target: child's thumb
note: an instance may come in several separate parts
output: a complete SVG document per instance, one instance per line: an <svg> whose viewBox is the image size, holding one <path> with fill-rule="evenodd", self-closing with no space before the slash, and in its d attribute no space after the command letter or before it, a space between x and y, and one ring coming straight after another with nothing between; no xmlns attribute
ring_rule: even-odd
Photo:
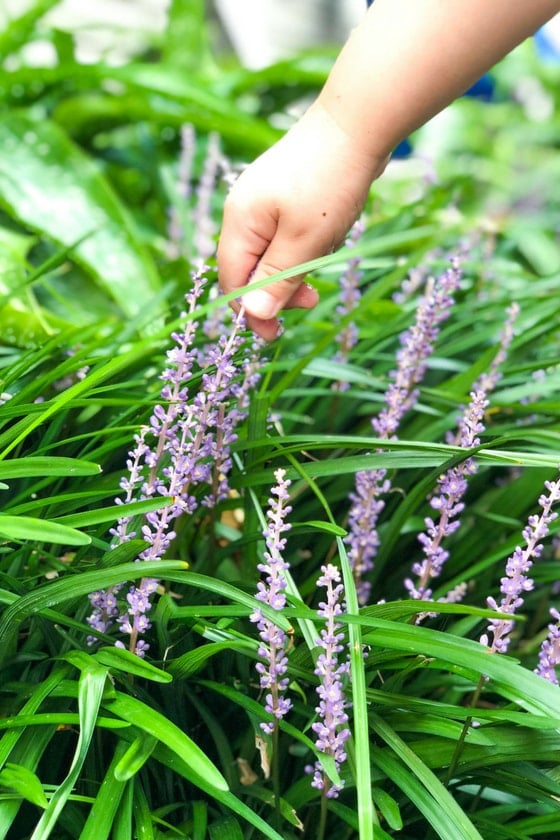
<svg viewBox="0 0 560 840"><path fill-rule="evenodd" d="M304 296L298 294L304 275L300 275L278 280L258 289L251 288L254 283L314 258L317 254L304 251L294 253L293 247L290 251L289 257L283 256L278 251L289 251L277 247L274 242L269 247L258 262L242 300L246 312L256 318L263 320L275 318L281 311L291 305L298 305L298 298L304 301ZM302 304L307 307L311 304Z"/></svg>

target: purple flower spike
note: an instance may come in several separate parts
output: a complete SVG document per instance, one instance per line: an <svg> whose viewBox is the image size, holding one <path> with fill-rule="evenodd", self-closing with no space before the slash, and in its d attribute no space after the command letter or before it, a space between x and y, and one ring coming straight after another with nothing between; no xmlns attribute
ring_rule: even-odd
<svg viewBox="0 0 560 840"><path fill-rule="evenodd" d="M552 511L552 506L560 500L560 480L544 482L548 495L542 494L538 500L542 511L539 515L531 515L522 533L526 545L524 549L518 546L506 562L506 575L501 578L501 588L502 598L499 604L491 596L487 600L488 606L497 611L512 615L524 602L523 594L533 589L533 582L529 575L534 560L541 556L543 546L540 541L548 535L550 523L556 519L558 514ZM489 622L488 631L479 639L483 645L490 645L491 652L506 653L510 643L510 634L514 624L514 620L504 619L493 619ZM490 644L488 633L492 633L492 643Z"/></svg>
<svg viewBox="0 0 560 840"><path fill-rule="evenodd" d="M548 625L548 632L547 636L543 642L539 654L539 661L535 673L555 685L559 684L556 668L560 663L560 612L554 608L550 608L550 615L555 620Z"/></svg>
<svg viewBox="0 0 560 840"><path fill-rule="evenodd" d="M207 267L203 265L193 275L193 285L186 297L185 328L171 335L175 343L166 356L166 366L162 374L161 403L154 407L148 426L142 429L127 462L129 473L120 483L125 493L119 504L168 496L172 503L146 514L140 533L147 545L137 560L161 560L176 536L175 523L180 516L194 513L199 504L210 507L226 497L229 491L228 476L232 465L231 446L236 438L236 426L246 415L248 392L257 377L255 353L241 365L244 377L240 385L236 380L238 370L234 357L242 342L243 316L237 316L227 335L223 335L201 354L194 345L198 324L193 317L204 286ZM130 636L129 649L142 656L149 646L138 638L149 628L150 597L157 588L157 580L147 578L129 589L124 609L120 614L113 600L120 589L114 588L107 593L94 593L90 598L94 610L88 621L92 628L106 632L116 618L122 632ZM112 533L115 545L128 541L135 535L130 529L130 517L121 517ZM202 386L193 397L188 391L195 365L200 367ZM205 489L200 503L193 492L202 485ZM240 395L243 399L243 408L235 404Z"/></svg>
<svg viewBox="0 0 560 840"><path fill-rule="evenodd" d="M264 531L266 550L264 554L265 563L259 564L258 569L266 576L264 581L258 582L256 598L276 610L281 610L285 607L286 571L289 567L283 558L286 539L281 535L292 527L284 520L292 509L289 503L289 480L285 478L285 470L279 468L275 473L276 485L272 488L267 511L267 525ZM285 632L267 618L266 619L258 608L250 617L251 621L257 624L261 640L258 650L258 654L262 661L257 663L256 669L260 677L260 686L265 692L265 710L275 717L273 722L260 723L264 733L272 734L279 720L287 714L291 707L291 701L284 696L290 680L286 677L288 661L287 656L288 638Z"/></svg>
<svg viewBox="0 0 560 840"><path fill-rule="evenodd" d="M460 525L459 516L464 508L463 498L467 488L467 477L475 473L477 468L473 458L470 458L450 469L438 479L438 491L431 497L430 504L434 512L434 518L430 517L425 518L426 531L420 534L418 538L423 547L424 561L413 564L412 571L417 577L416 584L410 579L405 579L404 584L411 598L422 600L431 600L432 594L429 582L440 575L444 564L449 556L449 552L442 547L443 540L457 530ZM459 424L459 444L463 447L469 449L480 444L478 435L484 431L483 417L488 401L483 390L471 393L471 401ZM417 617L417 621L421 620L426 614Z"/></svg>
<svg viewBox="0 0 560 840"><path fill-rule="evenodd" d="M325 619L326 624L317 641L322 650L317 659L315 673L319 678L317 693L320 701L316 708L319 718L311 727L316 734L316 745L321 752L332 757L335 763L337 771L346 759L345 744L350 735L346 710L348 703L344 695L343 679L349 670L349 662L347 658L341 663L339 656L345 649L344 634L341 630L341 624L336 620L343 610L342 598L343 590L339 570L331 564L321 567L322 575L317 582L318 586L327 587L326 601L319 603L318 615ZM312 786L323 791L328 798L336 798L342 786L334 784L326 775L320 762L316 761L314 766L306 769L313 774Z"/></svg>
<svg viewBox="0 0 560 840"><path fill-rule="evenodd" d="M407 579L403 582L411 598L429 600L433 595L428 583L440 575L444 564L450 553L442 548L443 539L451 535L460 525L458 517L464 508L462 500L467 488L467 478L477 472L477 464L473 458L469 458L447 471L438 481L438 489L429 502L438 516L425 518L426 530L418 538L423 547L424 561L413 564L412 571L417 577L417 582ZM489 403L488 394L495 388L501 377L501 366L507 358L507 352L514 335L514 324L519 312L519 306L514 303L507 309L507 317L500 338L498 351L488 369L477 381L471 395L471 400L459 422L457 434L447 436L447 442L468 449L480 445L479 435L484 431L484 414ZM456 602L467 588L463 583L442 600ZM417 616L417 623L436 613L422 613Z"/></svg>
<svg viewBox="0 0 560 840"><path fill-rule="evenodd" d="M427 366L427 360L433 351L439 331L439 326L449 315L453 302L453 294L459 287L461 272L458 259L453 259L449 269L435 281L430 279L427 284L425 294L418 307L415 324L400 336L401 347L397 355L397 367L390 375L392 381L385 395L385 406L372 423L376 435L383 440L389 440L395 437L401 418L417 403L418 391L415 386L423 379ZM376 523L385 503L380 498L388 493L391 486L384 469L357 472L355 482L355 491L349 495L351 506L349 513L349 532L345 540L350 548L348 554L354 577L359 601L363 605L369 600L370 584L362 576L372 569L379 542Z"/></svg>

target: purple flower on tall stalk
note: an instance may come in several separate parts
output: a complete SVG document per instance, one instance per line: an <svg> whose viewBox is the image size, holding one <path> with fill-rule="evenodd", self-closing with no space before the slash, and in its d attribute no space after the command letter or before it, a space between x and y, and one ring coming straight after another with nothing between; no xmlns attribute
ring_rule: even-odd
<svg viewBox="0 0 560 840"><path fill-rule="evenodd" d="M318 615L325 619L325 626L321 631L317 643L322 649L317 659L315 673L319 678L317 693L319 697L319 703L316 709L319 719L311 725L316 735L316 746L323 754L333 757L337 771L346 759L345 744L350 735L346 710L348 703L344 694L343 680L350 667L347 656L341 663L340 655L345 649L345 635L337 618L343 611L342 595L343 589L339 571L332 563L321 567L322 574L317 581L317 585L326 588L326 600L319 604ZM334 784L327 776L319 760L313 766L305 769L313 774L312 786L324 792L327 797L333 798L337 797L342 786Z"/></svg>
<svg viewBox="0 0 560 840"><path fill-rule="evenodd" d="M362 257L354 257L349 259L345 270L340 278L340 301L335 313L342 318L354 311L357 307L361 298L359 286L363 273L360 269ZM349 322L341 329L336 338L338 349L333 358L334 362L347 363L352 348L356 345L358 338L358 331L354 322ZM364 221L359 219L353 226L347 239L345 245L350 248L356 245L362 236L365 229ZM343 391L348 389L350 383L340 380L333 383L333 390Z"/></svg>
<svg viewBox="0 0 560 840"><path fill-rule="evenodd" d="M430 280L427 284L425 294L419 304L414 325L400 336L400 348L397 354L397 368L389 374L392 381L385 395L385 406L376 418L371 420L374 431L379 438L389 440L395 437L401 419L416 403L418 396L417 384L423 379L427 366L427 361L433 350L439 331L439 326L448 316L454 301L453 295L459 287L461 275L458 259L452 259L450 267L436 280ZM360 603L365 604L369 600L370 584L362 578L372 568L379 544L377 521L385 503L380 497L386 495L390 488L390 481L386 477L386 470L376 469L357 473L355 479L355 491L350 494L349 533L345 540L350 549L348 554L354 577Z"/></svg>
<svg viewBox="0 0 560 840"><path fill-rule="evenodd" d="M432 590L429 585L430 581L439 576L450 553L442 547L443 540L455 532L460 526L459 516L465 506L462 500L467 488L467 477L475 473L477 468L473 458L469 458L450 469L437 479L438 491L430 498L430 505L434 511L434 517L425 517L426 531L420 534L418 538L422 546L424 557L423 561L412 565L412 571L418 578L415 583L410 578L403 581L411 599L430 600L432 596ZM471 393L471 401L460 423L460 446L469 449L481 443L478 436L484 430L483 418L488 401L483 390Z"/></svg>
<svg viewBox="0 0 560 840"><path fill-rule="evenodd" d="M525 543L525 548L517 547L506 563L506 574L501 579L501 588L502 598L499 605L493 597L487 597L487 603L490 608L502 613L513 615L524 602L523 594L533 589L534 584L529 575L534 560L541 556L543 548L541 540L548 536L550 523L556 519L558 514L552 510L553 505L560 500L560 480L554 482L546 480L545 485L548 495L543 493L538 500L541 510L540 514L531 515L522 533ZM481 635L480 642L490 647L491 652L506 653L510 643L510 634L515 622L510 619L491 619L486 634ZM490 645L489 633L493 635Z"/></svg>
<svg viewBox="0 0 560 840"><path fill-rule="evenodd" d="M548 626L548 633L540 648L538 665L535 669L535 673L555 685L559 684L556 668L560 663L560 612L554 608L550 608L550 614L553 621Z"/></svg>
<svg viewBox="0 0 560 840"><path fill-rule="evenodd" d="M500 337L498 351L492 360L487 371L481 374L474 386L474 390L482 389L488 393L494 390L497 384L502 377L501 368L507 358L509 348L514 336L515 323L520 312L520 306L514 301L506 310L507 317L504 323Z"/></svg>
<svg viewBox="0 0 560 840"><path fill-rule="evenodd" d="M136 438L136 446L129 454L129 475L120 481L126 495L120 503L163 497L172 502L146 514L140 535L149 545L139 554L138 560L157 560L162 558L176 536L175 523L181 515L194 513L199 504L211 507L226 497L229 489L227 477L231 467L231 445L236 439L235 427L244 414L238 408L232 408L234 379L237 374L234 356L242 341L240 330L244 328L243 316L238 316L228 336L222 336L206 359L207 369L203 372L200 390L192 398L187 387L199 355L194 345L198 323L192 318L203 289L206 269L205 265L193 274L193 288L186 297L187 307L185 330L173 334L175 345L167 352L167 365L161 376L164 384L161 390L162 402L155 406L149 424ZM90 598L94 610L88 621L93 628L105 632L116 618L122 632L130 637L129 649L141 655L149 646L138 638L151 626L148 616L151 604L150 598L158 584L157 580L145 577L138 586L131 586L126 597L126 609L119 616L114 597L118 591L115 587L107 593L94 592ZM121 517L112 533L117 544L125 542L135 534L130 529L131 517ZM200 485L209 487L200 503L193 491Z"/></svg>
<svg viewBox="0 0 560 840"><path fill-rule="evenodd" d="M289 492L290 481L285 479L285 469L277 469L274 473L276 484L271 491L271 496L268 501L267 524L263 534L265 538L266 548L264 555L265 562L258 565L259 570L266 578L258 582L256 598L276 610L281 611L286 605L285 591L287 584L285 572L290 568L282 555L287 541L282 535L292 526L284 520L292 509L289 503ZM257 624L261 641L257 652L261 660L255 667L260 677L260 686L265 692L265 710L274 716L274 721L261 723L261 727L265 733L272 735L280 719L285 716L292 706L291 701L284 696L290 680L286 676L288 661L287 654L288 638L285 632L263 614L261 610L257 609L250 615L250 620Z"/></svg>
<svg viewBox="0 0 560 840"><path fill-rule="evenodd" d="M479 468L472 457L450 469L437 480L438 490L431 496L430 505L438 516L425 518L426 532L420 534L418 538L423 547L424 561L412 565L412 571L417 577L416 583L409 578L403 582L412 599L428 600L432 599L432 589L427 585L440 575L450 553L442 547L442 541L460 527L459 516L464 508L463 498L467 488L467 481ZM487 370L477 380L471 395L471 400L459 422L456 435L448 435L447 443L469 449L480 444L479 436L484 430L484 415L489 402L488 395L496 386L502 375L500 368L507 357L507 351L514 335L514 324L519 312L519 307L515 302L507 309L507 317L501 333L497 352ZM442 600L456 602L463 588L455 590ZM418 623L428 614L422 613L417 618Z"/></svg>

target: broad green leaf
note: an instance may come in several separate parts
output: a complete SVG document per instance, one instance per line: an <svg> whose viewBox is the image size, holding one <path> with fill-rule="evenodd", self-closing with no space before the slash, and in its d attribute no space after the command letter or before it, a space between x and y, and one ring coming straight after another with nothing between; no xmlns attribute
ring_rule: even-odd
<svg viewBox="0 0 560 840"><path fill-rule="evenodd" d="M115 671L121 672L159 683L169 683L173 681L172 675L158 668L127 650L115 647L103 647L94 654L94 659L102 665Z"/></svg>
<svg viewBox="0 0 560 840"><path fill-rule="evenodd" d="M54 521L70 526L77 527L83 527L110 522L114 522L119 518L123 516L133 516L165 508L172 503L172 498L161 496L156 499L151 499L144 501L130 503L122 505L118 505L71 514L67 514L63 516L57 517Z"/></svg>
<svg viewBox="0 0 560 840"><path fill-rule="evenodd" d="M21 739L12 752L12 763L26 768L36 773L40 762L46 751L51 748L51 744L56 730L52 727L43 727L38 730L19 729L17 732L18 738L21 734ZM23 801L18 795L4 794L0 796L1 803L0 812L0 837L5 838L13 836L12 825L17 816ZM12 732L7 731L2 738L2 747L5 740L10 739Z"/></svg>
<svg viewBox="0 0 560 840"><path fill-rule="evenodd" d="M280 138L282 133L264 120L255 118L226 98L213 91L208 81L197 84L190 75L170 64L136 63L106 70L100 67L100 73L107 72L108 76L126 85L128 90L144 94L144 109L159 108L161 116L167 112L168 124L180 124L189 122L205 132L216 131L228 142L242 145L245 150L261 151Z"/></svg>
<svg viewBox="0 0 560 840"><path fill-rule="evenodd" d="M0 730L9 730L31 726L37 726L76 727L79 723L79 716L74 713L54 713L26 714L19 714L14 717L0 718ZM119 729L126 728L130 725L125 722L106 717L97 717L97 726L109 729Z"/></svg>
<svg viewBox="0 0 560 840"><path fill-rule="evenodd" d="M91 543L91 538L72 528L50 521L21 516L13 516L6 514L0 514L0 537L9 540L29 540L73 546L83 546Z"/></svg>
<svg viewBox="0 0 560 840"><path fill-rule="evenodd" d="M0 143L5 153L0 162L0 204L12 215L31 229L48 237L58 244L68 246L81 239L74 249L74 258L104 289L127 316L134 316L146 306L152 306L159 283L152 259L145 251L127 211L96 166L68 137L57 125L46 120L34 121L22 114L11 113L0 122Z"/></svg>
<svg viewBox="0 0 560 840"><path fill-rule="evenodd" d="M331 534L334 536L343 537L347 535L347 531L341 527L333 523L317 520L309 520L298 523L298 527L303 527L305 526Z"/></svg>
<svg viewBox="0 0 560 840"><path fill-rule="evenodd" d="M77 780L79 776L95 731L98 714L103 694L107 673L106 669L90 664L89 668L82 671L79 682L78 704L80 724L78 740L73 758L67 775L56 789L48 804L32 835L30 840L47 840L55 826L61 811L71 795Z"/></svg>
<svg viewBox="0 0 560 840"><path fill-rule="evenodd" d="M62 320L45 311L41 307L24 305L22 301L14 298L13 300L0 306L0 339L3 344L16 347L33 348L38 347L47 339L66 325Z"/></svg>
<svg viewBox="0 0 560 840"><path fill-rule="evenodd" d="M44 476L86 476L97 475L102 471L99 465L88 461L58 456L27 456L29 457L16 458L0 462L0 478L2 479Z"/></svg>
<svg viewBox="0 0 560 840"><path fill-rule="evenodd" d="M43 809L48 806L48 801L45 795L42 784L37 776L31 771L25 767L8 763L0 773L0 787L9 788L25 799Z"/></svg>
<svg viewBox="0 0 560 840"><path fill-rule="evenodd" d="M20 234L0 226L0 307L12 297L20 292L26 277L26 257L29 250L34 243L34 238L29 236Z"/></svg>
<svg viewBox="0 0 560 840"><path fill-rule="evenodd" d="M118 692L117 697L111 701L108 707L112 713L118 716L157 739L179 755L189 766L191 773L191 780L207 792L212 793L213 790L228 791L228 786L224 778L212 762L200 748L183 732L161 713L134 698Z"/></svg>
<svg viewBox="0 0 560 840"><path fill-rule="evenodd" d="M372 788L372 797L382 816L390 828L396 831L401 831L403 827L403 822L398 803L383 789L375 785Z"/></svg>
<svg viewBox="0 0 560 840"><path fill-rule="evenodd" d="M114 767L114 775L117 780L122 782L127 781L137 774L151 756L158 741L156 737L142 732L127 748Z"/></svg>

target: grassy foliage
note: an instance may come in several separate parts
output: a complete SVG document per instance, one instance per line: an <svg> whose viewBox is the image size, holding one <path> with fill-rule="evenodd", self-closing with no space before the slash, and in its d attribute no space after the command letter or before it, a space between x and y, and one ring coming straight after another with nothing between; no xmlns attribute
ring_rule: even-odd
<svg viewBox="0 0 560 840"><path fill-rule="evenodd" d="M529 77L544 103L557 97L558 68L539 64L528 44L495 71L496 99L490 104L461 99L446 118L413 138L418 149L438 145L435 180L417 159L398 163L372 191L359 244L314 263L310 277L322 296L313 313L287 312L283 337L260 353L260 379L234 445L230 494L216 506L180 517L173 546L162 561L134 562L145 543L138 538L114 548L109 530L124 511L115 501L133 438L157 405L171 332L184 326L182 311L196 257L196 193L215 131L224 154L235 164L250 159L279 135L269 116L318 87L330 64L327 52L250 74L210 48L214 24L204 20L204 3L174 0L166 34L123 66L77 64L69 34L42 30L58 55L55 67L29 67L20 49L37 38L51 2L39 2L1 35L0 310L0 837L69 840L76 838L317 838L441 838L445 840L556 837L560 828L559 689L533 673L552 605L558 605L558 547L552 538L532 570L535 582L516 621L510 655L491 654L478 640L492 614L485 599L498 596L505 561L516 545L547 479L556 478L560 456L558 244L558 120L535 121L518 83ZM434 591L435 600L463 581L468 589L461 604L439 603L437 617L414 624L422 602L408 600L403 581L422 554L418 539L438 477L468 454L447 440L475 382L495 358L507 306L514 300L521 307L513 341L489 406L460 529L448 539L450 557ZM327 561L341 567L345 585L344 625L351 661L348 761L339 769L344 785L339 799L327 800L311 787L305 768L318 758L311 726L316 717L317 577ZM288 633L291 710L272 739L259 726L269 720L255 672L259 636L252 622L267 500L279 466L291 481L287 607L267 613ZM394 300L410 270L422 266L437 276L457 252L464 255L461 287L421 384L418 404L404 417L396 440L375 438L369 419L381 409L402 333L413 322L420 292ZM118 632L97 633L97 644L88 645L89 592L138 581L150 573L159 580L144 660L114 645ZM344 539L356 472L386 469L393 483L380 522L370 604L359 606ZM360 259L361 305L340 320L338 282L351 257ZM196 136L191 196L185 201L180 178L181 126L194 125ZM221 332L232 328L213 292L215 269L210 257L209 281L195 318L216 317ZM334 361L340 329L355 321L360 337L346 362ZM132 501L125 510L136 522L169 499ZM183 241L169 253L169 217L173 209L181 223ZM219 182L212 193L212 216L217 227L226 186ZM202 369L189 382L191 400L205 388ZM252 341L248 334L236 357L240 369ZM202 352L210 339L199 328L195 346ZM323 757L325 773L336 779L334 764Z"/></svg>

